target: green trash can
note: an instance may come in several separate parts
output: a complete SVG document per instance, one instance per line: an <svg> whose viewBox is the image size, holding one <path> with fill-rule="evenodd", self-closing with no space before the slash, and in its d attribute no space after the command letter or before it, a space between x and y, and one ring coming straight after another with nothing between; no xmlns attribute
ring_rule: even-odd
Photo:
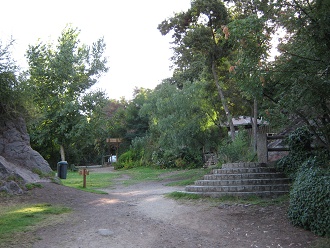
<svg viewBox="0 0 330 248"><path fill-rule="evenodd" d="M61 179L66 179L67 175L67 169L68 165L67 161L61 161L57 163L57 176Z"/></svg>

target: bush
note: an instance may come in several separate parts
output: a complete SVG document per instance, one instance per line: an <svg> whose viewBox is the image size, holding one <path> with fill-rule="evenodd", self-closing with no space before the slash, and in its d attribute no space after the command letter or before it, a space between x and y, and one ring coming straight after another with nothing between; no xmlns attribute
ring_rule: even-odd
<svg viewBox="0 0 330 248"><path fill-rule="evenodd" d="M292 187L290 194L290 202L288 215L293 225L300 226L315 233L317 235L330 237L330 169L328 165L316 158L305 161L297 173L296 179Z"/></svg>
<svg viewBox="0 0 330 248"><path fill-rule="evenodd" d="M277 162L278 169L284 172L293 180L296 176L297 172L303 163L311 157L312 157L311 147L312 135L305 126L297 129L289 135L287 141L290 151L289 155L284 157Z"/></svg>
<svg viewBox="0 0 330 248"><path fill-rule="evenodd" d="M125 168L127 169L132 168L137 166L141 166L140 160L139 157L134 150L129 150L121 155L118 160L118 161L116 164L118 165L114 167L117 169L121 168Z"/></svg>
<svg viewBox="0 0 330 248"><path fill-rule="evenodd" d="M201 154L198 154L194 153L188 149L184 148L175 151L167 150L166 151L159 149L158 151L154 151L152 155L152 164L157 166L160 168L197 168L199 165L201 168L202 162L202 158Z"/></svg>
<svg viewBox="0 0 330 248"><path fill-rule="evenodd" d="M251 161L254 159L255 155L250 144L250 140L248 135L246 131L244 130L240 130L237 134L235 140L233 141L229 138L223 141L220 146L218 150L219 150L219 162L222 163L243 162Z"/></svg>

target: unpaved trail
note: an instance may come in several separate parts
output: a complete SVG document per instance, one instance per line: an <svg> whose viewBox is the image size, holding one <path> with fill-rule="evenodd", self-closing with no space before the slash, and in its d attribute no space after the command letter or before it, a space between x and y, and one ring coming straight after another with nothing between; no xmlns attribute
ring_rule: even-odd
<svg viewBox="0 0 330 248"><path fill-rule="evenodd" d="M251 205L247 206L236 204L223 204L205 200L183 201L177 201L164 197L165 193L184 189L181 187L171 187L165 186L163 181L142 183L126 187L118 183L115 188L103 189L109 194L105 195L93 194L50 183L43 183L43 188L34 189L28 197L24 197L21 201L58 204L70 207L74 210L63 218L59 216L58 221L42 228L36 229L31 235L35 237L34 243L26 242L7 247L64 248L132 248L138 247L145 248L193 248L197 247L214 248L227 247L231 248L250 247L309 247L312 242L317 239L312 233L290 225L286 217L286 205L280 205L263 207Z"/></svg>

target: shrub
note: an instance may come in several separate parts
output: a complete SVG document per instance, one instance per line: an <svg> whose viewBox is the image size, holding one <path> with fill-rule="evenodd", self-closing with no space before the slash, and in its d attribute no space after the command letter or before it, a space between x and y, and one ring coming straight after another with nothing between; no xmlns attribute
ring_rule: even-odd
<svg viewBox="0 0 330 248"><path fill-rule="evenodd" d="M255 153L252 150L249 137L246 131L244 130L240 130L237 134L235 140L231 141L229 138L224 140L221 144L218 150L219 150L219 162L221 163L242 162L251 161L255 157Z"/></svg>
<svg viewBox="0 0 330 248"><path fill-rule="evenodd" d="M166 151L159 149L158 151L154 151L152 155L152 164L157 166L160 168L197 168L199 165L201 168L202 162L202 158L201 154L197 154L192 151L186 148L182 148L174 151L170 150L164 150Z"/></svg>
<svg viewBox="0 0 330 248"><path fill-rule="evenodd" d="M290 178L294 179L296 176L296 174L302 164L312 156L311 147L312 135L306 127L301 127L292 132L287 139L287 141L290 151L289 155L284 157L277 162L278 169L284 171Z"/></svg>
<svg viewBox="0 0 330 248"><path fill-rule="evenodd" d="M118 164L114 167L117 169L122 168L126 168L126 169L135 167L140 165L139 162L139 160L137 156L135 151L134 150L130 150L122 154L119 158L117 163L114 164Z"/></svg>
<svg viewBox="0 0 330 248"><path fill-rule="evenodd" d="M290 194L290 201L288 215L293 225L300 226L315 233L317 235L330 237L330 168L319 159L314 158L306 161L301 167L297 173L296 179L292 187Z"/></svg>

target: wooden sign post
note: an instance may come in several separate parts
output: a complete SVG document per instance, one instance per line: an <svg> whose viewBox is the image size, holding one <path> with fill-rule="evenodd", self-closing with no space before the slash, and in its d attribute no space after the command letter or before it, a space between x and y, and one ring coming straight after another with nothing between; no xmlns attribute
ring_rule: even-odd
<svg viewBox="0 0 330 248"><path fill-rule="evenodd" d="M81 169L83 170L79 170L79 174L83 176L83 188L86 188L86 176L89 175L89 171L86 169Z"/></svg>

